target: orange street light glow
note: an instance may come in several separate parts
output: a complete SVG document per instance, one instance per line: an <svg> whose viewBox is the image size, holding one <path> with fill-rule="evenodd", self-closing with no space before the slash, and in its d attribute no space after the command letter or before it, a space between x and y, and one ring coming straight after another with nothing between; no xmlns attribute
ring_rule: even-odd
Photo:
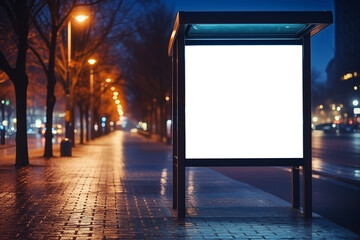
<svg viewBox="0 0 360 240"><path fill-rule="evenodd" d="M89 16L81 14L79 15L78 15L74 17L78 22L82 22L86 21L89 17Z"/></svg>
<svg viewBox="0 0 360 240"><path fill-rule="evenodd" d="M112 82L111 81L111 78L107 78L106 81L108 83Z"/></svg>
<svg viewBox="0 0 360 240"><path fill-rule="evenodd" d="M93 58L89 58L91 59L88 59L88 63L91 65L95 64L96 62L97 61Z"/></svg>

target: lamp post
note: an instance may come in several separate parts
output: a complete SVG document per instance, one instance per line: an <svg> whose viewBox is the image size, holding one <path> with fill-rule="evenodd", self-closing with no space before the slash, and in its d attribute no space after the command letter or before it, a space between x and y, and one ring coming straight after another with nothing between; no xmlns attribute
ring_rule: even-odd
<svg viewBox="0 0 360 240"><path fill-rule="evenodd" d="M1 107L2 119L0 123L1 128L0 131L1 145L5 145L5 127L3 123L5 120L5 100L2 100L1 103Z"/></svg>
<svg viewBox="0 0 360 240"><path fill-rule="evenodd" d="M100 106L103 106L103 95L105 92L108 86L112 81L112 79L108 77L108 78L104 79L106 80L101 82L100 100ZM101 126L101 131L102 135L107 134L108 132L108 126L107 122L109 122L109 121L106 117L102 117Z"/></svg>
<svg viewBox="0 0 360 240"><path fill-rule="evenodd" d="M94 117L93 100L93 86L94 82L93 75L93 66L96 62L96 59L92 58L88 59L88 61L90 65L90 139L94 139Z"/></svg>
<svg viewBox="0 0 360 240"><path fill-rule="evenodd" d="M65 94L66 92L66 99L65 126L65 138L66 138L70 139L73 134L70 132L73 131L71 124L70 103L70 97L72 93L70 92L71 88L70 85L72 84L70 83L71 77L71 19L68 20L67 33L67 53L68 51L67 65L66 87ZM83 14L79 14L75 16L74 17L75 20L81 23L83 22L89 18L89 16Z"/></svg>
<svg viewBox="0 0 360 240"><path fill-rule="evenodd" d="M359 103L359 102L356 98L352 103L354 107L353 109L354 117L354 126L356 132L357 130L357 114L360 114L360 108L358 107Z"/></svg>

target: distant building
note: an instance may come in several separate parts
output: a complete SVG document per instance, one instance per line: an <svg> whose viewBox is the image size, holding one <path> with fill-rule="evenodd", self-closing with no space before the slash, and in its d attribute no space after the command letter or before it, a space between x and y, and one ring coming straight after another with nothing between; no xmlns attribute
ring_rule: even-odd
<svg viewBox="0 0 360 240"><path fill-rule="evenodd" d="M335 17L334 21L335 27L335 56L330 62L327 69L328 77L328 82L332 91L332 103L343 104L344 108L344 114L347 119L350 119L353 115L353 100L355 99L360 100L360 0L334 0Z"/></svg>
<svg viewBox="0 0 360 240"><path fill-rule="evenodd" d="M354 126L355 132L359 127L360 119L359 106L355 106L356 101L360 101L360 0L334 0L335 17L334 21L335 27L335 56L330 62L327 68L327 80L330 91L330 96L324 106L323 105L317 106L316 111L313 113L320 119L327 119L322 121L336 123L346 123ZM326 117L319 113L325 112L325 107L328 107Z"/></svg>

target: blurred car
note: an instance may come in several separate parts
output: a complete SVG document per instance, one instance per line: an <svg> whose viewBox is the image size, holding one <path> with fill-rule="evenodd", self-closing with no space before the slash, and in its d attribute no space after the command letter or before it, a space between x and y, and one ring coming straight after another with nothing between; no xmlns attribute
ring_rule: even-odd
<svg viewBox="0 0 360 240"><path fill-rule="evenodd" d="M351 133L355 132L355 125L351 124L339 124L339 131L342 133Z"/></svg>
<svg viewBox="0 0 360 240"><path fill-rule="evenodd" d="M55 128L52 128L52 133L53 137L55 134L56 136L58 132L57 132ZM46 127L42 128L42 134L45 135L46 131Z"/></svg>
<svg viewBox="0 0 360 240"><path fill-rule="evenodd" d="M336 124L332 123L323 123L325 124L320 124L315 126L315 130L321 130L325 132L326 133L336 133L337 129L338 129Z"/></svg>
<svg viewBox="0 0 360 240"><path fill-rule="evenodd" d="M63 129L61 124L54 124L52 128L52 133L53 137L55 135L59 135L63 134ZM45 135L46 129L46 127L42 128L41 131L42 135ZM76 129L73 131L76 132Z"/></svg>
<svg viewBox="0 0 360 240"><path fill-rule="evenodd" d="M355 132L355 126L351 124L346 124L324 123L325 124L320 124L315 126L315 130L321 130L325 132L323 133L351 133Z"/></svg>
<svg viewBox="0 0 360 240"><path fill-rule="evenodd" d="M27 131L28 136L29 135L33 135L37 133L38 133L38 131L33 129L34 128L28 128Z"/></svg>

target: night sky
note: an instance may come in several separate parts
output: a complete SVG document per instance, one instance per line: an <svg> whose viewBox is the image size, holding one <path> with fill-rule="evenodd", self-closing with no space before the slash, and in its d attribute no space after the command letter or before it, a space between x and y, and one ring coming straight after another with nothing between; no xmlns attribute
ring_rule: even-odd
<svg viewBox="0 0 360 240"><path fill-rule="evenodd" d="M329 10L333 10L333 0L172 0L176 11L252 11L274 11L278 10L283 11L289 10L294 11ZM334 25L330 25L311 39L311 44L312 68L315 69L321 73L320 81L326 81L326 72L325 72L327 65L334 55Z"/></svg>

